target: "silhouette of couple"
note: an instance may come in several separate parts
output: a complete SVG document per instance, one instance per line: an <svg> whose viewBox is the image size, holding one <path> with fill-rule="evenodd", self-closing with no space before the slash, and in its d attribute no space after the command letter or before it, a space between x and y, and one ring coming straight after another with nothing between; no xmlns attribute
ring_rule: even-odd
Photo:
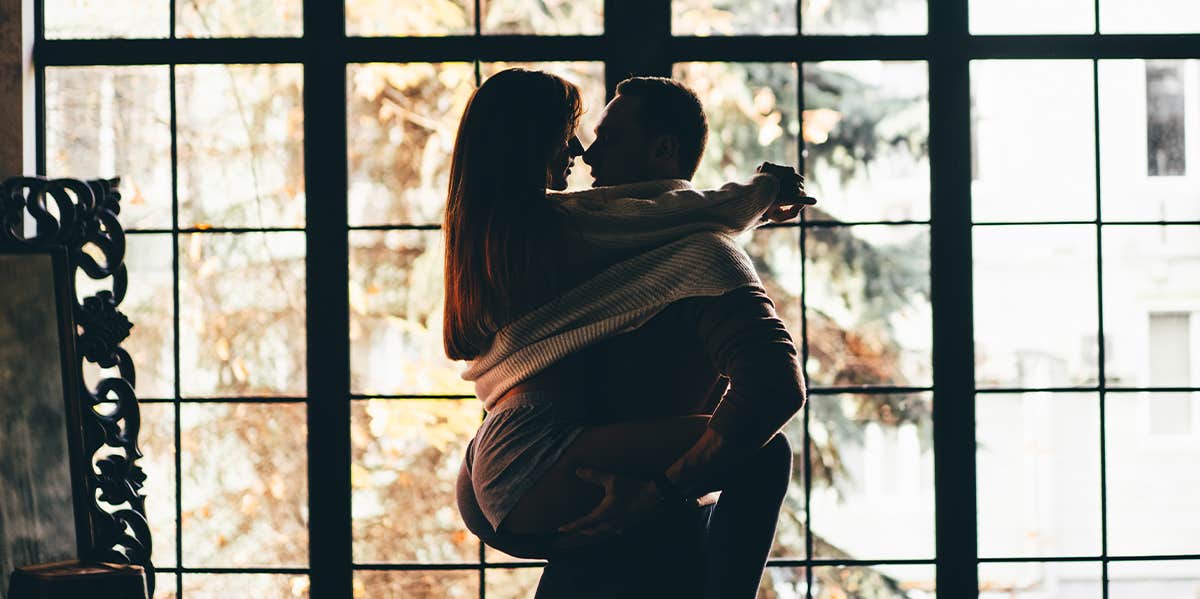
<svg viewBox="0 0 1200 599"><path fill-rule="evenodd" d="M548 560L536 597L754 597L773 541L777 518L790 478L792 451L780 430L803 405L806 395L794 344L747 257L732 237L761 223L789 221L812 202L794 169L765 163L745 182L702 191L690 186L707 141L708 127L700 100L683 84L664 78L631 78L621 83L603 113L593 144L585 151L575 134L583 108L576 86L542 71L510 69L493 75L476 90L463 114L454 149L444 229L446 235L444 345L450 358L469 361L463 377L474 382L487 415L465 452L457 486L458 507L469 529L489 545L516 556ZM591 167L595 188L566 194L567 178L578 156Z"/></svg>

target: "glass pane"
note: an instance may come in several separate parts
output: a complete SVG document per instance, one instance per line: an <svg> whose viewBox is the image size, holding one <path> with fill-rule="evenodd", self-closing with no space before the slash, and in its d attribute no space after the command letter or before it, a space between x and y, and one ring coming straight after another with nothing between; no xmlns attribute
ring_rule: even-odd
<svg viewBox="0 0 1200 599"><path fill-rule="evenodd" d="M352 402L352 466L354 559L355 563L478 561L479 541L465 527L455 505L455 484L466 447L482 420L482 404L477 400L384 399Z"/></svg>
<svg viewBox="0 0 1200 599"><path fill-rule="evenodd" d="M465 365L446 358L442 337L443 283L443 234L439 231L350 231L350 308L351 390L356 393L473 395L475 386L460 377Z"/></svg>
<svg viewBox="0 0 1200 599"><path fill-rule="evenodd" d="M1038 60L1034 61L973 61L971 67L972 99L972 209L975 222L1059 220L1089 220L1095 217L1095 164L1092 67L1089 61Z"/></svg>
<svg viewBox="0 0 1200 599"><path fill-rule="evenodd" d="M1200 281L1200 226L1103 226L1105 341L1106 377L1108 385L1139 387L1166 386L1179 387L1200 386L1200 344L1200 329L1179 320L1186 319L1200 323L1200 289L1186 282ZM1166 319L1175 319L1174 326L1155 327L1156 320L1167 324Z"/></svg>
<svg viewBox="0 0 1200 599"><path fill-rule="evenodd" d="M269 227L303 226L305 211L302 80L302 65L285 64L281 65L182 65L177 68L177 105L180 226Z"/></svg>
<svg viewBox="0 0 1200 599"><path fill-rule="evenodd" d="M806 210L808 220L836 219L848 221L900 220L924 220L929 218L930 178L928 156L929 118L927 65L923 63L856 61L854 62L804 63L804 97L803 130L807 156L805 164L809 193L820 200L817 206Z"/></svg>
<svg viewBox="0 0 1200 599"><path fill-rule="evenodd" d="M814 567L812 597L816 599L871 599L877 597L885 597L899 599L933 599L936 595L936 578L934 565L880 565L876 566L852 566Z"/></svg>
<svg viewBox="0 0 1200 599"><path fill-rule="evenodd" d="M1149 6L1136 0L1100 0L1100 33L1200 33L1200 6L1192 0L1156 0Z"/></svg>
<svg viewBox="0 0 1200 599"><path fill-rule="evenodd" d="M770 597L793 599L802 599L807 597L806 593L808 588L807 573L806 569L802 567L788 567L768 566L764 572L759 587L757 596L765 598Z"/></svg>
<svg viewBox="0 0 1200 599"><path fill-rule="evenodd" d="M1099 401L1095 394L1031 393L1018 394L976 394L978 547L982 557L1036 557L1098 555L1101 549Z"/></svg>
<svg viewBox="0 0 1200 599"><path fill-rule="evenodd" d="M48 39L61 38L166 38L169 34L169 15L170 5L162 0L44 0L45 34Z"/></svg>
<svg viewBox="0 0 1200 599"><path fill-rule="evenodd" d="M141 466L147 477L142 491L146 498L146 507L153 543L153 563L160 568L176 567L176 500L174 448L174 425L175 409L171 403L141 403L139 407L140 413L140 425L138 445L144 456L137 462ZM158 583L174 589L175 583L174 576L159 577Z"/></svg>
<svg viewBox="0 0 1200 599"><path fill-rule="evenodd" d="M1000 34L1052 34L1093 33L1095 29L1095 11L1094 0L1058 0L1051 2L1036 0L970 0L969 19L970 32L977 35Z"/></svg>
<svg viewBox="0 0 1200 599"><path fill-rule="evenodd" d="M421 571L377 571L359 570L354 573L354 597L389 599L427 598L450 599L474 599L480 596L480 574L477 570Z"/></svg>
<svg viewBox="0 0 1200 599"><path fill-rule="evenodd" d="M927 32L927 9L925 0L801 0L803 13L801 17L802 33L808 35L866 35L871 34L894 35L899 34L922 35Z"/></svg>
<svg viewBox="0 0 1200 599"><path fill-rule="evenodd" d="M121 343L122 348L129 352L136 370L137 377L135 391L139 399L174 398L174 349L172 240L170 234L131 234L126 237L125 263L130 281L125 297L119 308L133 324L130 336ZM78 297L88 297L102 290L112 290L112 279L93 280L79 269L76 273L76 293ZM84 382L92 389L101 378L120 376L116 368L102 369L97 364L84 360Z"/></svg>
<svg viewBox="0 0 1200 599"><path fill-rule="evenodd" d="M232 403L186 403L181 406L183 560L188 567L302 567L308 564L308 508L306 442L306 409L302 403L252 404Z"/></svg>
<svg viewBox="0 0 1200 599"><path fill-rule="evenodd" d="M176 599L178 596L176 575L172 573L165 573L160 571L155 573L155 587L153 595L153 599Z"/></svg>
<svg viewBox="0 0 1200 599"><path fill-rule="evenodd" d="M931 384L932 315L929 300L929 229L922 225L878 225L845 227L811 227L806 231L806 299L809 356L807 368L811 384L822 386L879 384L924 386Z"/></svg>
<svg viewBox="0 0 1200 599"><path fill-rule="evenodd" d="M486 596L490 599L528 599L533 597L542 573L542 567L533 567L529 568L503 568L489 569L486 573Z"/></svg>
<svg viewBox="0 0 1200 599"><path fill-rule="evenodd" d="M1035 388L1095 384L1097 377L1098 356L1097 333L1096 230L1092 225L1075 226L1032 226L976 227L974 231L974 323L976 382L980 387L1016 387Z"/></svg>
<svg viewBox="0 0 1200 599"><path fill-rule="evenodd" d="M702 188L715 188L729 181L745 181L763 161L798 166L799 115L796 65L791 63L679 63L674 66L673 77L692 88L704 104L709 126L707 146L694 179L695 184Z"/></svg>
<svg viewBox="0 0 1200 599"><path fill-rule="evenodd" d="M83 178L121 176L120 222L125 229L169 228L171 224L170 96L168 66L137 67L47 67L45 80L46 120L46 168L49 176Z"/></svg>
<svg viewBox="0 0 1200 599"><path fill-rule="evenodd" d="M816 558L843 559L932 559L934 555L934 503L932 433L932 396L928 394L900 395L865 394L809 397L813 469L811 514Z"/></svg>
<svg viewBox="0 0 1200 599"><path fill-rule="evenodd" d="M1200 496L1200 470L1194 467L1200 456L1200 394L1190 394L1190 429L1182 434L1174 430L1162 431L1153 427L1156 411L1174 412L1179 398L1176 394L1110 392L1106 397L1108 548L1111 555L1160 555L1200 553L1200 504L1195 499Z"/></svg>
<svg viewBox="0 0 1200 599"><path fill-rule="evenodd" d="M1019 563L985 563L979 565L978 571L980 599L1102 599L1101 563L1095 562L1023 562Z"/></svg>
<svg viewBox="0 0 1200 599"><path fill-rule="evenodd" d="M583 101L584 113L576 132L584 147L590 146L595 137L595 129L606 105L605 72L603 62L540 62L532 63L510 62L481 63L481 74L484 79L503 69L517 67L544 70L566 79L579 87ZM581 158L577 157L571 174L568 178L568 190L591 188L592 183L591 168Z"/></svg>
<svg viewBox="0 0 1200 599"><path fill-rule="evenodd" d="M694 35L699 36L722 35L784 35L796 33L796 0L672 0L672 34L678 36Z"/></svg>
<svg viewBox="0 0 1200 599"><path fill-rule="evenodd" d="M253 597L257 599L289 599L309 597L309 580L307 575L299 574L183 574L183 596L189 599L226 599L232 597Z"/></svg>
<svg viewBox="0 0 1200 599"><path fill-rule="evenodd" d="M744 233L737 240L751 257L765 289L775 306L776 311L785 324L799 351L802 340L801 296L802 284L800 241L800 227L767 227Z"/></svg>
<svg viewBox="0 0 1200 599"><path fill-rule="evenodd" d="M806 535L807 530L805 505L806 501L805 491L804 430L804 410L811 409L811 402L786 424L782 431L791 445L793 456L793 464L791 481L781 509L773 546L770 554L770 558L795 559L803 559L807 556ZM768 568L767 573L775 571L779 574L773 578L765 574L763 580L764 586L770 578L775 581L774 588L782 588L795 580L792 576L796 573L789 569ZM827 470L823 461L826 456L813 450L810 454L815 488L817 477L823 477L828 480ZM804 582L804 576L801 572L799 580ZM814 544L819 544L820 540L814 539ZM803 588L800 592L803 598Z"/></svg>
<svg viewBox="0 0 1200 599"><path fill-rule="evenodd" d="M260 0L206 0L199 2L192 0L175 0L177 15L176 37L299 37L303 31L302 0L274 0L267 2Z"/></svg>
<svg viewBox="0 0 1200 599"><path fill-rule="evenodd" d="M1200 119L1186 115L1200 105L1200 60L1173 61L1105 60L1099 63L1102 216L1105 221L1139 220L1200 220Z"/></svg>
<svg viewBox="0 0 1200 599"><path fill-rule="evenodd" d="M347 69L348 106L349 224L354 225L389 224L440 224L444 210L452 152L460 116L475 86L474 67L468 63L425 63L395 64L373 63L349 65Z"/></svg>
<svg viewBox="0 0 1200 599"><path fill-rule="evenodd" d="M1110 599L1141 599L1152 597L1189 599L1200 596L1200 560L1168 560L1166 561L1120 561L1110 562L1108 571Z"/></svg>
<svg viewBox="0 0 1200 599"><path fill-rule="evenodd" d="M483 34L588 35L598 35L604 32L603 0L543 0L539 2L529 2L525 0L480 0L481 25Z"/></svg>
<svg viewBox="0 0 1200 599"><path fill-rule="evenodd" d="M346 26L347 36L392 36L427 35L431 36L473 34L475 0L345 0Z"/></svg>
<svg viewBox="0 0 1200 599"><path fill-rule="evenodd" d="M306 361L305 234L288 232L280 233L218 234L206 233L180 235L180 336L181 392L186 396L251 396L304 395L307 387Z"/></svg>

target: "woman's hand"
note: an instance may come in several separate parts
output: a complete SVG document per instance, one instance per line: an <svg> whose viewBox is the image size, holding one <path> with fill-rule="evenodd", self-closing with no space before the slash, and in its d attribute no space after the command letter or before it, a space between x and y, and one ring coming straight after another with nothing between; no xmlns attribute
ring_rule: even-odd
<svg viewBox="0 0 1200 599"><path fill-rule="evenodd" d="M579 478L602 487L604 491L604 497L594 510L582 517L559 528L559 532L580 534L589 536L614 534L649 517L661 505L662 499L653 481L643 480L619 475L590 468L581 467L575 472Z"/></svg>
<svg viewBox="0 0 1200 599"><path fill-rule="evenodd" d="M816 199L807 196L803 186L804 182L804 177L790 167L765 162L757 168L757 172L771 175L779 181L779 191L774 203L764 216L763 220L775 223L781 223L796 218L805 207L816 203Z"/></svg>

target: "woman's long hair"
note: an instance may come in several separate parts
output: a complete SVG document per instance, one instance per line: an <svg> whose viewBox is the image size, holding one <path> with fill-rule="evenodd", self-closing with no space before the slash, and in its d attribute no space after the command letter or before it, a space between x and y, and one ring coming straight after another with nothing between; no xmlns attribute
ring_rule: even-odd
<svg viewBox="0 0 1200 599"><path fill-rule="evenodd" d="M474 92L461 118L453 152L444 228L446 239L445 267L444 346L450 359L472 359L487 350L495 333L511 319L549 299L555 291L555 274L561 263L563 233L561 219L545 195L549 163L572 136L583 109L578 87L547 72L511 68L492 76Z"/></svg>

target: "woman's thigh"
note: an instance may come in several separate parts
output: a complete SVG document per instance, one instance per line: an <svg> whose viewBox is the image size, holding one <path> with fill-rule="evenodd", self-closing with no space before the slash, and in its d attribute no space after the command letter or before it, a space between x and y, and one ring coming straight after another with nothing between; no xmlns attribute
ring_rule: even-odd
<svg viewBox="0 0 1200 599"><path fill-rule="evenodd" d="M586 466L613 473L648 478L665 470L696 442L706 429L709 416L697 415L656 420L631 422L586 428L548 471L519 501L500 526L507 532L524 533L550 532L590 511L604 495L601 488L578 478L575 473L577 467Z"/></svg>

